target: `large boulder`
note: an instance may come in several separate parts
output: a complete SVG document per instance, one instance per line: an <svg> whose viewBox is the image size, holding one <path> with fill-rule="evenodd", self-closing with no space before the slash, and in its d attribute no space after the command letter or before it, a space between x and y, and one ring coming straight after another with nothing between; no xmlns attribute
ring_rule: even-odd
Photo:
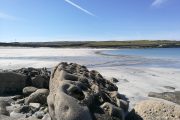
<svg viewBox="0 0 180 120"><path fill-rule="evenodd" d="M100 73L94 70L90 71L84 66L79 65L74 63L70 63L70 64L63 62L56 66L53 71L51 75L49 87L50 92L47 100L48 100L49 113L51 117L52 120L102 120L106 119L111 120L124 120L124 114L127 110L128 105L128 101L124 101L124 105L127 105L127 107L124 106L121 108L122 105L119 104L119 101L124 98L117 92L118 90L117 86L112 83L104 78L103 77Z"/></svg>
<svg viewBox="0 0 180 120"><path fill-rule="evenodd" d="M136 104L134 108L136 115L136 117L134 116L133 120L180 120L180 107L179 105L168 102L163 101L159 100L146 100L142 101Z"/></svg>
<svg viewBox="0 0 180 120"><path fill-rule="evenodd" d="M23 88L26 86L26 81L27 77L24 75L13 72L0 72L0 94L12 94L21 93Z"/></svg>

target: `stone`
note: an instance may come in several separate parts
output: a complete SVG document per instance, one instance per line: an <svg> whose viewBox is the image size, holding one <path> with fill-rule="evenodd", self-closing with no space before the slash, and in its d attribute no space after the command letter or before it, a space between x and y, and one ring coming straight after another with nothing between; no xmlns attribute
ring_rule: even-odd
<svg viewBox="0 0 180 120"><path fill-rule="evenodd" d="M70 96L65 93L69 87L67 86L71 86L69 84L65 83L62 82L59 87L59 90L56 91L58 92L54 94L52 93L48 96L48 100L49 112L51 116L52 120L63 120L61 119L70 120L82 120L86 119L87 120L91 120L91 117L88 108L85 106L78 104L78 100Z"/></svg>
<svg viewBox="0 0 180 120"><path fill-rule="evenodd" d="M4 115L0 115L0 120L16 120L14 118Z"/></svg>
<svg viewBox="0 0 180 120"><path fill-rule="evenodd" d="M34 87L41 88L47 88L48 84L49 84L49 80L48 80L44 78L42 77L44 76L39 75L35 77L32 79L32 84Z"/></svg>
<svg viewBox="0 0 180 120"><path fill-rule="evenodd" d="M24 97L23 99L19 99L15 101L15 104L23 104L25 100Z"/></svg>
<svg viewBox="0 0 180 120"><path fill-rule="evenodd" d="M39 88L44 88L48 89L49 87L49 81L51 72L49 71L45 68L33 68L29 67L31 68L23 68L16 70L14 70L14 72L22 74L26 76L27 76L27 78L26 82L27 86L33 86Z"/></svg>
<svg viewBox="0 0 180 120"><path fill-rule="evenodd" d="M9 113L13 112L14 108L14 106L6 106L6 108L8 112Z"/></svg>
<svg viewBox="0 0 180 120"><path fill-rule="evenodd" d="M47 89L39 89L37 90L28 97L25 99L25 104L34 103L38 103L43 104L41 105L47 104L47 97L49 93L49 90Z"/></svg>
<svg viewBox="0 0 180 120"><path fill-rule="evenodd" d="M119 80L113 77L114 78L111 78L110 82L115 83L119 82Z"/></svg>
<svg viewBox="0 0 180 120"><path fill-rule="evenodd" d="M36 117L31 116L27 118L21 118L17 120L41 120L36 118Z"/></svg>
<svg viewBox="0 0 180 120"><path fill-rule="evenodd" d="M42 119L44 115L44 112L42 111L38 111L34 113L33 116L39 119Z"/></svg>
<svg viewBox="0 0 180 120"><path fill-rule="evenodd" d="M170 86L162 86L165 88L171 90L175 90L177 88Z"/></svg>
<svg viewBox="0 0 180 120"><path fill-rule="evenodd" d="M42 119L43 120L51 120L51 118L49 114L48 113L44 115Z"/></svg>
<svg viewBox="0 0 180 120"><path fill-rule="evenodd" d="M103 77L98 71L93 70L89 71L86 67L75 63L71 63L69 64L65 62L64 62L57 65L52 72L50 79L49 86L50 93L49 94L47 99L48 105L49 114L52 120L103 120L107 118L107 120L124 120L124 117L125 113L123 109L127 109L128 105L126 107L121 105L118 106L119 103L117 101L120 99L124 100L123 99L118 93L118 87L111 82L104 78ZM109 108L110 108L108 112L104 111L104 107L102 105L106 106L105 105L105 104L109 106ZM125 106L125 101L124 104ZM120 108L123 107L125 108Z"/></svg>
<svg viewBox="0 0 180 120"><path fill-rule="evenodd" d="M27 86L29 87L25 87L23 90L23 94L27 96L31 94L37 90L37 88L32 86Z"/></svg>
<svg viewBox="0 0 180 120"><path fill-rule="evenodd" d="M100 106L104 111L106 113L107 113L112 117L116 117L120 119L120 120L124 120L124 114L122 109L115 106L110 103L106 102Z"/></svg>
<svg viewBox="0 0 180 120"><path fill-rule="evenodd" d="M161 93L151 92L147 95L150 97L160 98L166 100L176 103L180 105L180 91L176 91L174 92L165 92Z"/></svg>
<svg viewBox="0 0 180 120"><path fill-rule="evenodd" d="M24 75L13 72L0 72L0 93L1 95L16 94L21 93L23 88L26 86L26 81L27 77Z"/></svg>
<svg viewBox="0 0 180 120"><path fill-rule="evenodd" d="M35 108L35 109L39 109L41 105L39 104L41 103L29 103L29 106Z"/></svg>
<svg viewBox="0 0 180 120"><path fill-rule="evenodd" d="M26 118L26 115L21 113L11 112L10 114L10 118L11 117L15 119Z"/></svg>
<svg viewBox="0 0 180 120"><path fill-rule="evenodd" d="M12 96L11 99L14 100L22 99L24 97L21 95L14 95L16 96Z"/></svg>
<svg viewBox="0 0 180 120"><path fill-rule="evenodd" d="M4 115L9 116L9 113L6 108L7 104L8 103L4 101L0 101L0 115Z"/></svg>
<svg viewBox="0 0 180 120"><path fill-rule="evenodd" d="M136 120L142 120L140 119L147 120L179 120L180 118L180 106L176 104L173 104L173 103L160 100L146 100L142 101L136 104L134 108L135 112L139 117L140 115L139 119L133 119Z"/></svg>
<svg viewBox="0 0 180 120"><path fill-rule="evenodd" d="M19 113L27 113L31 110L29 106L27 105L21 105L23 106L16 107L14 108L14 112Z"/></svg>
<svg viewBox="0 0 180 120"><path fill-rule="evenodd" d="M45 113L48 113L48 108L47 107L43 109L44 114Z"/></svg>
<svg viewBox="0 0 180 120"><path fill-rule="evenodd" d="M123 109L124 111L128 111L129 105L130 104L126 101L121 99L117 99L117 105Z"/></svg>

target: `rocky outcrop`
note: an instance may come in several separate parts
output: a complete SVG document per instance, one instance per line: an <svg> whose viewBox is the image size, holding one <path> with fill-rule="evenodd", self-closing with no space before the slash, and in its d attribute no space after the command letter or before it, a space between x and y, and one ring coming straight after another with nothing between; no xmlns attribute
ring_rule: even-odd
<svg viewBox="0 0 180 120"><path fill-rule="evenodd" d="M22 89L26 86L31 86L39 88L44 88L48 89L49 85L50 73L46 68L37 69L33 68L24 68L20 69L11 71L0 71L0 95L3 95L18 94L22 93ZM28 89L25 89L25 93L26 91Z"/></svg>
<svg viewBox="0 0 180 120"><path fill-rule="evenodd" d="M0 92L1 96L3 93L3 95L10 94L17 94L22 92L22 90L26 85L26 81L27 77L24 75L13 72L0 72Z"/></svg>
<svg viewBox="0 0 180 120"><path fill-rule="evenodd" d="M14 70L14 72L25 75L25 77L26 75L28 79L26 81L26 85L28 86L32 86L38 88L44 88L48 89L49 87L49 81L51 72L49 71L45 68L20 68L22 69Z"/></svg>
<svg viewBox="0 0 180 120"><path fill-rule="evenodd" d="M13 70L5 70L0 72L0 92L1 96L8 96L0 98L0 109L0 120L37 120L42 118L48 113L47 104L47 97L49 93L49 90L47 89L49 86L50 72L45 68L41 68L37 69L33 68L21 68L23 69ZM43 119L49 119L49 117L47 117ZM12 97L7 97L10 96Z"/></svg>
<svg viewBox="0 0 180 120"><path fill-rule="evenodd" d="M61 63L55 67L51 75L49 87L50 93L48 97L48 101L49 113L52 119L53 120L64 120L62 119L69 120L105 120L103 119L112 120L124 120L124 116L127 111L128 106L128 102L122 99L125 98L121 96L117 91L118 90L117 86L107 80L98 72L94 70L90 71L84 66L79 65L74 63L66 64L68 63Z"/></svg>
<svg viewBox="0 0 180 120"><path fill-rule="evenodd" d="M147 100L137 103L135 107L134 106L134 110L136 114L137 115L131 116L132 118L133 116L133 120L180 120L180 106L178 105L173 104L169 102L165 102L158 100Z"/></svg>

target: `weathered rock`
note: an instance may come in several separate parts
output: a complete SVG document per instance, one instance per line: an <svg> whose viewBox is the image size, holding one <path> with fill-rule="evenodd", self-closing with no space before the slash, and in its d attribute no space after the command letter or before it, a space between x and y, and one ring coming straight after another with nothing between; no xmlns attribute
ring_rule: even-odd
<svg viewBox="0 0 180 120"><path fill-rule="evenodd" d="M6 106L7 111L10 113L14 111L14 106Z"/></svg>
<svg viewBox="0 0 180 120"><path fill-rule="evenodd" d="M143 120L143 118L139 115L136 113L134 109L132 109L126 116L125 120Z"/></svg>
<svg viewBox="0 0 180 120"><path fill-rule="evenodd" d="M36 118L37 117L30 116L32 117L18 119L19 120L41 120Z"/></svg>
<svg viewBox="0 0 180 120"><path fill-rule="evenodd" d="M129 102L126 101L121 99L118 99L117 101L117 105L123 109L124 111L128 111L129 106Z"/></svg>
<svg viewBox="0 0 180 120"><path fill-rule="evenodd" d="M4 115L9 116L9 113L6 108L7 104L8 103L4 101L0 101L0 115Z"/></svg>
<svg viewBox="0 0 180 120"><path fill-rule="evenodd" d="M49 87L50 71L49 71L45 68L21 68L23 69L14 70L14 72L22 74L27 76L26 84L29 86L33 86L39 88L44 88L48 89Z"/></svg>
<svg viewBox="0 0 180 120"><path fill-rule="evenodd" d="M173 104L169 102L165 102L158 100L144 100L146 101L142 101L137 104L136 104L134 109L137 115L140 116L139 119L138 118L136 119L132 119L134 120L143 120L141 119L146 120L180 120L180 106L176 104Z"/></svg>
<svg viewBox="0 0 180 120"><path fill-rule="evenodd" d="M70 86L69 84L62 82L59 87L59 90L57 90L57 93L53 94L52 93L48 96L48 100L49 112L52 118L52 120L63 120L61 119L70 120L82 120L86 119L87 120L91 120L90 114L88 108L85 106L79 104L77 99L74 98L70 96L65 93Z"/></svg>
<svg viewBox="0 0 180 120"><path fill-rule="evenodd" d="M176 91L174 92L165 92L161 93L151 92L147 95L150 97L160 98L163 99L176 103L180 105L180 91Z"/></svg>
<svg viewBox="0 0 180 120"><path fill-rule="evenodd" d="M0 115L0 120L16 120L13 118L8 116L2 115Z"/></svg>
<svg viewBox="0 0 180 120"><path fill-rule="evenodd" d="M32 85L38 88L47 88L49 83L49 80L46 79L42 76L39 75L33 78L32 79Z"/></svg>
<svg viewBox="0 0 180 120"><path fill-rule="evenodd" d="M115 78L111 78L110 82L115 83L119 82L119 80Z"/></svg>
<svg viewBox="0 0 180 120"><path fill-rule="evenodd" d="M39 119L42 119L44 115L44 112L42 111L38 111L34 113L33 116Z"/></svg>
<svg viewBox="0 0 180 120"><path fill-rule="evenodd" d="M24 97L21 95L14 95L16 96L12 96L11 99L13 100L22 99Z"/></svg>
<svg viewBox="0 0 180 120"><path fill-rule="evenodd" d="M128 109L125 107L121 108L122 105L118 105L118 100L122 99L122 97L117 93L118 87L112 83L104 78L102 76L100 73L94 70L90 71L84 66L79 65L74 63L66 64L68 63L61 63L55 67L54 70L51 75L49 88L50 92L48 99L49 114L50 114L52 120L64 120L62 119L69 120L103 120L107 118L109 120L123 120L124 118L124 109ZM110 108L108 112L105 111L103 105L108 102L108 107Z"/></svg>
<svg viewBox="0 0 180 120"><path fill-rule="evenodd" d="M51 120L51 118L49 114L47 112L47 115L46 113L42 119L43 120Z"/></svg>
<svg viewBox="0 0 180 120"><path fill-rule="evenodd" d="M23 104L25 100L24 97L23 99L18 99L16 102L15 100L15 104Z"/></svg>
<svg viewBox="0 0 180 120"><path fill-rule="evenodd" d="M27 96L36 91L37 89L38 88L31 86L27 86L29 87L25 87L23 90L23 94Z"/></svg>
<svg viewBox="0 0 180 120"><path fill-rule="evenodd" d="M40 109L40 105L41 107L40 103L29 103L29 106L35 108L36 109Z"/></svg>
<svg viewBox="0 0 180 120"><path fill-rule="evenodd" d="M15 119L26 118L26 115L21 113L11 112L10 114L10 118L11 117Z"/></svg>
<svg viewBox="0 0 180 120"><path fill-rule="evenodd" d="M21 74L18 74L14 72L0 72L0 94L17 94L22 92L22 90L26 85L26 81L27 77Z"/></svg>
<svg viewBox="0 0 180 120"><path fill-rule="evenodd" d="M19 113L27 113L31 110L29 106L28 105L24 105L22 106L16 107L14 108L14 112Z"/></svg>
<svg viewBox="0 0 180 120"><path fill-rule="evenodd" d="M105 102L105 103L101 105L101 108L105 111L103 112L107 112L111 117L116 117L122 119L120 120L124 120L124 114L122 109L115 106L107 102Z"/></svg>
<svg viewBox="0 0 180 120"><path fill-rule="evenodd" d="M164 88L171 90L175 90L177 88L170 86L164 86Z"/></svg>
<svg viewBox="0 0 180 120"><path fill-rule="evenodd" d="M25 104L34 103L47 104L47 97L49 93L49 90L47 89L39 89L37 90L28 97L25 99Z"/></svg>

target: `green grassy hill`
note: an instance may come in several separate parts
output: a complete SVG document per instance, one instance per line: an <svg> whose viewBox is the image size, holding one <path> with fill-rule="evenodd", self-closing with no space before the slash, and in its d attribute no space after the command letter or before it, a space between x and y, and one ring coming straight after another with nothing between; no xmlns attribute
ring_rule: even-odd
<svg viewBox="0 0 180 120"><path fill-rule="evenodd" d="M10 46L27 47L61 47L59 48L66 47L73 47L77 48L81 47L85 48L83 47L101 48L168 48L172 47L172 48L176 47L180 47L180 41L176 41L160 40L153 40L155 41L147 40L137 40L135 41L77 41L73 42L71 41L47 42L23 42L5 43L0 43L0 46Z"/></svg>

